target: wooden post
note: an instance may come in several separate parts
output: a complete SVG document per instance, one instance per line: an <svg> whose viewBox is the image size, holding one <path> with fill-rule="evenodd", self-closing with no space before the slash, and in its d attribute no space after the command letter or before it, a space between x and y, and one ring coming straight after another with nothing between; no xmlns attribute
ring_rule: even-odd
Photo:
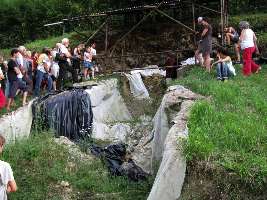
<svg viewBox="0 0 267 200"><path fill-rule="evenodd" d="M196 4L192 3L192 11L193 25L193 29L196 33L196 24L195 21L196 23L195 14L195 5ZM196 34L194 34L194 42L195 46L197 42L196 39Z"/></svg>
<svg viewBox="0 0 267 200"><path fill-rule="evenodd" d="M105 53L107 56L108 44L108 38L109 24L109 15L106 20L105 35Z"/></svg>
<svg viewBox="0 0 267 200"><path fill-rule="evenodd" d="M223 47L225 42L224 39L224 0L219 1L222 3L220 3L221 5L221 33L222 41L222 45Z"/></svg>

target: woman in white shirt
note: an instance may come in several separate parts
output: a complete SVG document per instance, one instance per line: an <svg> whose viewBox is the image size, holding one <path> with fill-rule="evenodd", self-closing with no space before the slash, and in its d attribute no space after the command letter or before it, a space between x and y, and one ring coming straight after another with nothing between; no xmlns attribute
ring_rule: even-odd
<svg viewBox="0 0 267 200"><path fill-rule="evenodd" d="M252 58L252 55L255 51L257 46L256 43L257 38L256 38L255 34L250 28L249 23L245 21L241 21L239 24L240 28L242 31L240 37L240 43L241 49L243 52L242 56L243 58L243 75L248 76L252 74L250 73L258 73L261 68L260 67L260 66L255 63Z"/></svg>
<svg viewBox="0 0 267 200"><path fill-rule="evenodd" d="M89 75L88 70L91 70L92 72L92 79L94 79L94 70L92 60L93 56L91 51L91 47L88 47L84 53L84 76L85 80L88 80L89 79Z"/></svg>

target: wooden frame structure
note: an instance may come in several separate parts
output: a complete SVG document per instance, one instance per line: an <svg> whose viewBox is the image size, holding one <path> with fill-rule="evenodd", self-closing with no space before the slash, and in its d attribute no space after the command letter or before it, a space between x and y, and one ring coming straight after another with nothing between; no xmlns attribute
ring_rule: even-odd
<svg viewBox="0 0 267 200"><path fill-rule="evenodd" d="M220 0L220 11L215 10L203 5L198 4L193 0L189 1L173 0L164 0L159 3L156 3L152 5L147 5L131 7L100 12L81 16L64 19L62 21L44 25L44 26L48 26L63 25L63 31L64 33L66 23L74 22L75 21L88 20L92 21L93 18L98 17L104 17L105 19L103 23L97 28L95 32L90 35L86 42L87 43L96 36L99 32L104 30L105 34L105 53L97 56L100 58L110 58L108 59L145 55L145 54L129 54L125 55L125 52L122 51L122 54L119 56L113 56L115 50L118 44L119 44L131 33L138 27L150 16L155 13L157 13L167 18L173 22L183 27L192 33L196 33L196 19L195 12L196 8L203 9L215 13L220 14L220 20L222 39L222 45L224 45L224 28L228 23L228 0ZM117 15L124 15L128 13L138 12L139 11L147 11L148 13L140 20L128 31L122 36L118 39L112 47L108 48L109 40L109 35L110 21L112 16ZM191 4L192 14L192 28L184 24L178 20L172 17L162 10L161 8L166 9L183 3ZM146 53L147 55L160 54L164 54L167 52L178 52L187 51L189 50L171 50L162 52ZM194 42L196 45L196 35L194 38Z"/></svg>

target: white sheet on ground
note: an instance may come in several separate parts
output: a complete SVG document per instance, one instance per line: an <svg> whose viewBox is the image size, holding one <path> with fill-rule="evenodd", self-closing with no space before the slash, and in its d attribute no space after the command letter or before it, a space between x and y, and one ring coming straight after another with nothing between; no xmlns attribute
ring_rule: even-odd
<svg viewBox="0 0 267 200"><path fill-rule="evenodd" d="M149 99L149 94L144 84L141 76L140 73L136 72L137 73L125 74L129 81L130 87L131 92L135 98L140 99Z"/></svg>
<svg viewBox="0 0 267 200"><path fill-rule="evenodd" d="M189 58L181 62L182 66L191 65L193 65L197 63L194 61L196 61L195 57L190 57L192 58Z"/></svg>
<svg viewBox="0 0 267 200"><path fill-rule="evenodd" d="M0 134L1 134L6 138L7 142L8 143L15 142L16 140L29 137L31 129L32 121L33 118L32 113L32 101L27 105L23 107L22 107L15 111L0 118Z"/></svg>

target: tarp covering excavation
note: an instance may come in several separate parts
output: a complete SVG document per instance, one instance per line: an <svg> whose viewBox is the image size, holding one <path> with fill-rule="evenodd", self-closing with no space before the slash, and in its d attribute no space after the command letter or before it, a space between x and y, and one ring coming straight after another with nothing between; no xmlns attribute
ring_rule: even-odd
<svg viewBox="0 0 267 200"><path fill-rule="evenodd" d="M93 118L93 114L91 105L90 96L83 90L79 89L75 89L70 91L66 91L59 94L49 94L43 97L36 100L33 104L33 109L34 123L35 127L39 127L51 129L56 132L56 136L63 136L67 137L72 140L77 140L87 138L91 133Z"/></svg>
<svg viewBox="0 0 267 200"><path fill-rule="evenodd" d="M148 176L148 174L143 171L140 167L136 165L134 161L131 159L129 154L127 154L127 149L126 145L122 143L117 143L119 144L114 144L107 146L103 148L99 146L95 145L92 145L90 149L92 154L102 159L107 167L109 171L112 175L119 176L127 176L130 180L135 181L146 180Z"/></svg>

